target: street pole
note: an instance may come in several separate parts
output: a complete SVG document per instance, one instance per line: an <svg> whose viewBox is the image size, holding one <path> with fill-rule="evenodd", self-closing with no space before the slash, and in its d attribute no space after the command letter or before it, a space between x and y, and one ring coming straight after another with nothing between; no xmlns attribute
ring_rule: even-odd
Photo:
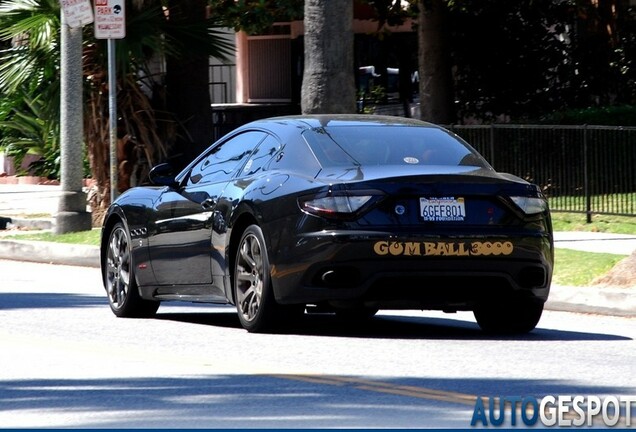
<svg viewBox="0 0 636 432"><path fill-rule="evenodd" d="M115 57L116 49L115 40L111 38L107 39L108 55L108 67L109 107L109 143L110 165L110 195L111 203L118 197L118 171L117 148L117 86Z"/></svg>
<svg viewBox="0 0 636 432"><path fill-rule="evenodd" d="M87 210L87 198L82 189L83 185L83 128L82 43L82 26L72 28L67 25L64 12L61 17L61 93L60 129L61 153L61 192L54 231L57 234L90 230L92 226L91 214Z"/></svg>

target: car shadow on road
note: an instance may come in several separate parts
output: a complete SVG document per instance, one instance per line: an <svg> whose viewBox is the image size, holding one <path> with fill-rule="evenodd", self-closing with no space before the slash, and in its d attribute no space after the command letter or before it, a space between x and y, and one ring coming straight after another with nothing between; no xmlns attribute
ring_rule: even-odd
<svg viewBox="0 0 636 432"><path fill-rule="evenodd" d="M24 292L17 293L13 292L0 293L0 310L19 309L35 309L64 308L108 306L108 300L103 296L97 296L80 294L62 293Z"/></svg>
<svg viewBox="0 0 636 432"><path fill-rule="evenodd" d="M483 333L475 322L460 319L419 316L409 316L384 314L362 321L348 321L340 319L333 314L305 314L300 320L269 332L271 334L329 337L411 339L488 340L568 341L610 341L633 340L626 336L594 332L557 330L541 327L541 322L534 331L523 335L504 335ZM195 324L240 329L241 325L233 308L212 309L205 312L177 312L157 313L157 319L167 320Z"/></svg>

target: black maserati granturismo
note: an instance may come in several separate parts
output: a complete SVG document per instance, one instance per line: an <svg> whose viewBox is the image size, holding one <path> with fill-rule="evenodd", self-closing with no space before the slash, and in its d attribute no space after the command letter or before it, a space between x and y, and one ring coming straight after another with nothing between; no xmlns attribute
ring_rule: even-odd
<svg viewBox="0 0 636 432"><path fill-rule="evenodd" d="M374 115L310 115L267 118L241 126L214 143L178 174L166 163L154 166L149 175L150 185L128 189L112 203L102 223L101 264L103 282L112 311L119 317L145 317L155 315L161 302L175 300L236 305L241 325L250 332L266 331L300 318L309 310L327 311L348 319L369 319L380 309L472 311L479 326L486 332L523 333L533 330L539 322L550 288L554 258L552 226L547 200L538 187L514 175L496 172L474 148L447 129L418 120Z"/></svg>

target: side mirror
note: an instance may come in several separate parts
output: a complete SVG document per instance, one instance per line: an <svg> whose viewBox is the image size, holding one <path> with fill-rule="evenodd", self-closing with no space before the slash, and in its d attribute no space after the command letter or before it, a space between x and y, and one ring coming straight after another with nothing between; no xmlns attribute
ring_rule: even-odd
<svg viewBox="0 0 636 432"><path fill-rule="evenodd" d="M150 180L153 185L162 186L176 187L177 185L173 171L173 167L168 163L163 163L155 166L151 169L148 175Z"/></svg>

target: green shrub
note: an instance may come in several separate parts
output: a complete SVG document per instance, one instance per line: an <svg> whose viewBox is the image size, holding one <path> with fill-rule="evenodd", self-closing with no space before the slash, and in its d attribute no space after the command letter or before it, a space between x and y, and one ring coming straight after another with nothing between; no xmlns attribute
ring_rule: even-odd
<svg viewBox="0 0 636 432"><path fill-rule="evenodd" d="M20 101L14 101L12 109L4 111L0 120L0 148L9 156L13 157L18 176L28 174L20 169L23 160L28 154L40 156L39 160L28 169L35 175L46 177L52 179L59 179L60 161L59 134L59 119L47 116L46 103L39 97L31 98L27 95L23 94Z"/></svg>

